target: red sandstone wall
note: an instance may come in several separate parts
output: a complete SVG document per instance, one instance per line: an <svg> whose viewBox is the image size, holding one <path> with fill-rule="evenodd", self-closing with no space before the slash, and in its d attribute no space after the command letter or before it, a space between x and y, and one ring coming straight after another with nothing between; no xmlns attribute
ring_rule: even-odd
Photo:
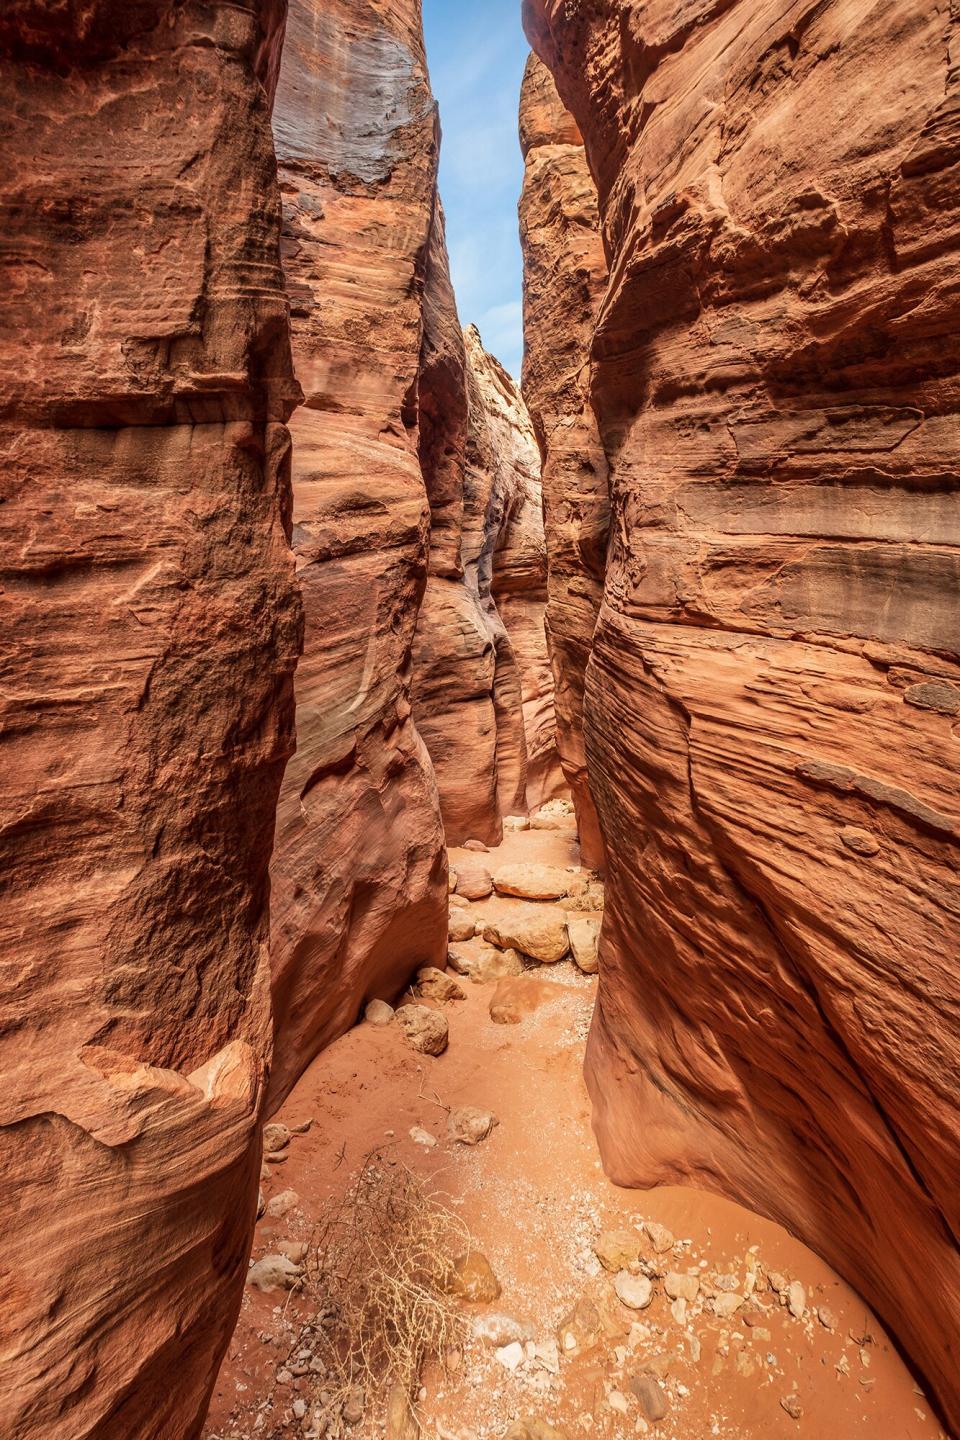
<svg viewBox="0 0 960 1440"><path fill-rule="evenodd" d="M281 789L273 880L272 941L277 1042L269 1103L274 1109L315 1054L352 1023L366 997L394 994L418 965L441 961L446 943L446 860L433 770L410 713L411 649L427 566L431 514L420 464L419 381L429 251L435 208L437 125L427 77L418 0L403 0L387 9L371 0L292 0L274 120L284 206L283 255L292 310L294 360L306 401L292 418L294 546L306 617L304 656L297 674L297 750Z"/></svg>
<svg viewBox="0 0 960 1440"><path fill-rule="evenodd" d="M181 1440L195 1436L239 1305L258 1192L260 1099L270 1047L267 935L268 866L280 776L293 744L291 682L301 625L282 516L289 510L287 419L294 395L277 240L280 215L266 94L281 38L279 5L102 0L51 5L15 0L0 15L4 129L0 190L4 242L0 398L3 679L0 799L3 989L0 1250L0 1433L22 1440Z"/></svg>
<svg viewBox="0 0 960 1440"><path fill-rule="evenodd" d="M598 307L606 288L607 270L599 230L596 192L577 125L559 100L551 73L536 55L530 55L522 86L520 127L526 169L519 217L524 256L524 312L525 344L523 390L542 455L543 507L549 557L549 584L546 617L556 689L556 718L558 754L575 803L583 862L594 867L603 865L602 839L588 780L583 730L583 697L586 668L602 595L608 535L607 465L589 395L589 353Z"/></svg>
<svg viewBox="0 0 960 1440"><path fill-rule="evenodd" d="M586 721L590 771L610 859L600 1001L589 1053L589 1078L606 1165L619 1182L683 1181L715 1186L785 1222L857 1283L925 1374L954 1430L960 1429L960 1192L958 906L960 666L958 662L957 312L958 158L954 13L901 0L886 4L588 0L528 0L527 30L581 128L597 188L611 279L595 326L591 396L610 466L613 542L587 680Z"/></svg>

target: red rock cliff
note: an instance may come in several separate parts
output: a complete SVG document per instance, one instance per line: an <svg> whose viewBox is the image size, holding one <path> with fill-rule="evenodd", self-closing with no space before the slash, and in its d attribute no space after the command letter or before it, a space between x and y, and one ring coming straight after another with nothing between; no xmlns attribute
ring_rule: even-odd
<svg viewBox="0 0 960 1440"><path fill-rule="evenodd" d="M446 864L434 773L410 713L411 648L427 567L431 512L418 454L421 442L420 368L429 257L436 209L437 119L426 71L418 0L384 6L370 0L292 0L274 121L284 207L284 262L291 301L294 359L306 403L292 418L294 547L306 618L304 656L297 674L297 750L281 789L273 880L273 949L276 1050L270 1101L274 1109L313 1056L354 1021L365 997L394 994L418 965L441 960L446 940Z"/></svg>
<svg viewBox="0 0 960 1440"><path fill-rule="evenodd" d="M609 519L606 461L589 397L589 351L598 307L606 288L607 270L599 230L596 192L576 123L563 106L548 68L532 54L523 80L520 125L526 172L519 217L524 255L524 308L525 342L523 389L543 458L542 479L549 568L549 594L546 615L556 687L557 741L561 763L575 803L582 856L587 865L602 866L603 848L587 775L583 728L583 697L586 668L602 595Z"/></svg>
<svg viewBox="0 0 960 1440"><path fill-rule="evenodd" d="M611 272L592 340L592 398L611 472L613 542L587 680L586 725L591 777L610 859L600 1004L589 1051L589 1080L607 1167L623 1183L697 1182L723 1190L785 1222L862 1288L930 1382L954 1431L960 1429L960 1192L958 908L960 669L958 665L957 306L958 177L957 22L954 8L828 0L799 3L528 0L526 27L585 137Z"/></svg>
<svg viewBox="0 0 960 1440"><path fill-rule="evenodd" d="M283 521L289 503L287 419L294 395L278 249L279 208L267 96L280 42L280 5L101 0L57 5L15 0L0 15L4 123L0 197L3 218L2 485L3 772L0 787L0 864L3 870L2 1130L0 1433L22 1440L183 1440L196 1435L239 1305L257 1199L259 1104L270 1044L267 938L268 866L281 771L292 746L291 674L299 645L299 614Z"/></svg>

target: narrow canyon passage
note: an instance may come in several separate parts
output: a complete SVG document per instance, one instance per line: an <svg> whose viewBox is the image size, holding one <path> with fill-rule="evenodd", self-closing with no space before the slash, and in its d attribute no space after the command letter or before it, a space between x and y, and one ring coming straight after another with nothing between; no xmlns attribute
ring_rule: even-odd
<svg viewBox="0 0 960 1440"><path fill-rule="evenodd" d="M8 0L0 14L0 555L0 1167L0 1440L572 1440L654 1433L664 1440L959 1440L960 1396L960 0L37 0Z"/></svg>
<svg viewBox="0 0 960 1440"><path fill-rule="evenodd" d="M442 1440L549 1440L655 1434L665 1440L787 1440L799 1434L830 1440L936 1440L943 1435L928 1401L867 1306L825 1264L780 1228L704 1192L666 1188L640 1193L617 1188L602 1175L581 1068L598 982L569 957L547 964L490 943L514 940L547 955L556 925L568 924L579 960L592 972L602 886L582 870L571 816L548 810L529 828L511 829L492 851L450 850L452 877L473 899L452 895L450 972L426 971L399 1004L426 1007L442 1018L449 1040L440 1056L420 1053L385 1006L326 1050L308 1069L268 1128L260 1217L239 1323L216 1387L204 1440L338 1435L411 1440L419 1433ZM345 1425L328 1404L335 1380L324 1368L323 1292L311 1280L308 1260L325 1223L371 1155L384 1172L409 1166L465 1224L465 1334L443 1364L428 1366L416 1408L417 1424L402 1424L385 1391L366 1393ZM572 892L555 901L530 901L494 891L491 876L505 889Z"/></svg>

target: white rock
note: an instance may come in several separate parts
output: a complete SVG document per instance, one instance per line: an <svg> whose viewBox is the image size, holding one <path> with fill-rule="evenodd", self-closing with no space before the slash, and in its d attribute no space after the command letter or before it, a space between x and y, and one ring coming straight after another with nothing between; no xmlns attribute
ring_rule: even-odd
<svg viewBox="0 0 960 1440"><path fill-rule="evenodd" d="M415 1126L410 1129L409 1134L410 1139L415 1143L426 1148L434 1148L438 1142L435 1136L420 1126Z"/></svg>
<svg viewBox="0 0 960 1440"><path fill-rule="evenodd" d="M497 1349L495 1353L497 1361L510 1371L515 1371L523 1361L525 1357L524 1347L517 1340Z"/></svg>
<svg viewBox="0 0 960 1440"><path fill-rule="evenodd" d="M651 1302L653 1294L652 1282L646 1276L635 1276L626 1271L621 1271L617 1276L614 1283L615 1290L622 1303L634 1310L642 1310L648 1307Z"/></svg>
<svg viewBox="0 0 960 1440"><path fill-rule="evenodd" d="M393 1007L383 1000L374 998L368 1002L364 1012L365 1021L376 1026L384 1026L391 1023L395 1013Z"/></svg>
<svg viewBox="0 0 960 1440"><path fill-rule="evenodd" d="M792 1281L787 1288L787 1303L790 1313L797 1319L803 1318L806 1308L806 1294L804 1286L799 1281Z"/></svg>

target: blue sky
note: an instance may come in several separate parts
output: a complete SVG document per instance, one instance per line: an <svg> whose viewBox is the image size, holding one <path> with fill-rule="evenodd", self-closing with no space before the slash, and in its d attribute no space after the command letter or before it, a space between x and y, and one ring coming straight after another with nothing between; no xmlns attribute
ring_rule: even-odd
<svg viewBox="0 0 960 1440"><path fill-rule="evenodd" d="M476 323L486 346L518 378L522 356L522 270L517 223L517 204L524 174L517 135L520 84L529 47L520 25L520 0L423 0L425 36L433 91L439 102L443 136L439 185L446 213L452 275L462 324Z"/></svg>

